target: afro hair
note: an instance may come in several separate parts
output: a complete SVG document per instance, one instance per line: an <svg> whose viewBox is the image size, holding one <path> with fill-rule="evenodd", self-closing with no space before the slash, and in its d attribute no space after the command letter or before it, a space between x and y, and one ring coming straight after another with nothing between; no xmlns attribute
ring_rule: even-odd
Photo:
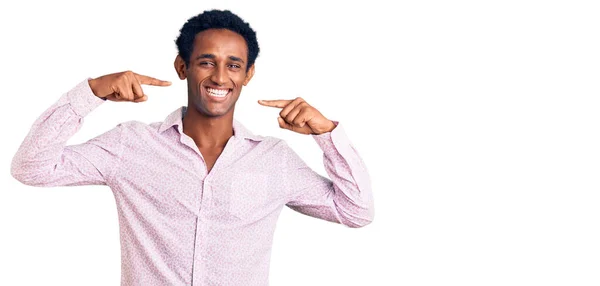
<svg viewBox="0 0 600 286"><path fill-rule="evenodd" d="M248 49L248 63L246 68L249 69L254 63L259 53L259 47L255 31L241 18L228 10L210 10L202 13L189 19L180 30L180 34L175 41L179 53L188 67L190 63L190 59L194 46L195 36L202 31L210 29L227 29L240 35L245 39Z"/></svg>

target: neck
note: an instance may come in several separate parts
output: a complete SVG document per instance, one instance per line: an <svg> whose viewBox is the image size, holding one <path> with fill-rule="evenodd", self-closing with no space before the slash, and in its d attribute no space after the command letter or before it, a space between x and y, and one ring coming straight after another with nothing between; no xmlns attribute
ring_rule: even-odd
<svg viewBox="0 0 600 286"><path fill-rule="evenodd" d="M233 134L233 112L230 112L222 116L216 117L209 117L198 112L193 105L188 105L183 121L183 132L195 141L198 148L223 148L229 139Z"/></svg>

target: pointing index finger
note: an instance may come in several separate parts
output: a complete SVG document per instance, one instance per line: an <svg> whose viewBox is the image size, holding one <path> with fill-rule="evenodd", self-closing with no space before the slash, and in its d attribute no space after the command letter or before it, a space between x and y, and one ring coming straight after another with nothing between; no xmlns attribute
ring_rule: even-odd
<svg viewBox="0 0 600 286"><path fill-rule="evenodd" d="M275 107L279 108L283 108L293 101L294 100L259 100L258 103L264 106Z"/></svg>
<svg viewBox="0 0 600 286"><path fill-rule="evenodd" d="M148 76L137 74L136 75L136 76L140 83L141 84L156 86L170 86L171 84L171 82L169 81L165 81L154 78Z"/></svg>

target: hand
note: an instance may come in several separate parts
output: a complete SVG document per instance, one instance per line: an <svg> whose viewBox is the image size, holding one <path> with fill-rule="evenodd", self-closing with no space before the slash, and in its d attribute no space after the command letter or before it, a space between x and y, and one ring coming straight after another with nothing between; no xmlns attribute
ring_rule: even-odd
<svg viewBox="0 0 600 286"><path fill-rule="evenodd" d="M311 106L305 101L299 97L293 100L259 100L258 103L264 106L283 108L279 114L280 116L278 119L280 127L286 129L303 134L312 134L317 135L328 132L331 132L336 126L332 121L326 118L315 108Z"/></svg>
<svg viewBox="0 0 600 286"><path fill-rule="evenodd" d="M147 100L147 95L145 95L141 87L141 84L157 86L170 86L172 82L159 80L154 78L138 74L131 71L124 71L126 72L115 73L106 75L93 79L89 80L90 87L95 95L100 98L105 98L112 101L119 101L142 102Z"/></svg>

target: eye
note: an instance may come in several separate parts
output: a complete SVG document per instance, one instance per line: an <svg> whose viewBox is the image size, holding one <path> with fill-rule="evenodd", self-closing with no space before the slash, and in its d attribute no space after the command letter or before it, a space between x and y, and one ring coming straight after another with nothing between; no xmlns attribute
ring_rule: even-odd
<svg viewBox="0 0 600 286"><path fill-rule="evenodd" d="M205 61L199 63L200 66L209 67L213 66L215 65L211 62Z"/></svg>
<svg viewBox="0 0 600 286"><path fill-rule="evenodd" d="M240 65L236 64L230 64L229 67L233 69L240 69L241 67Z"/></svg>

